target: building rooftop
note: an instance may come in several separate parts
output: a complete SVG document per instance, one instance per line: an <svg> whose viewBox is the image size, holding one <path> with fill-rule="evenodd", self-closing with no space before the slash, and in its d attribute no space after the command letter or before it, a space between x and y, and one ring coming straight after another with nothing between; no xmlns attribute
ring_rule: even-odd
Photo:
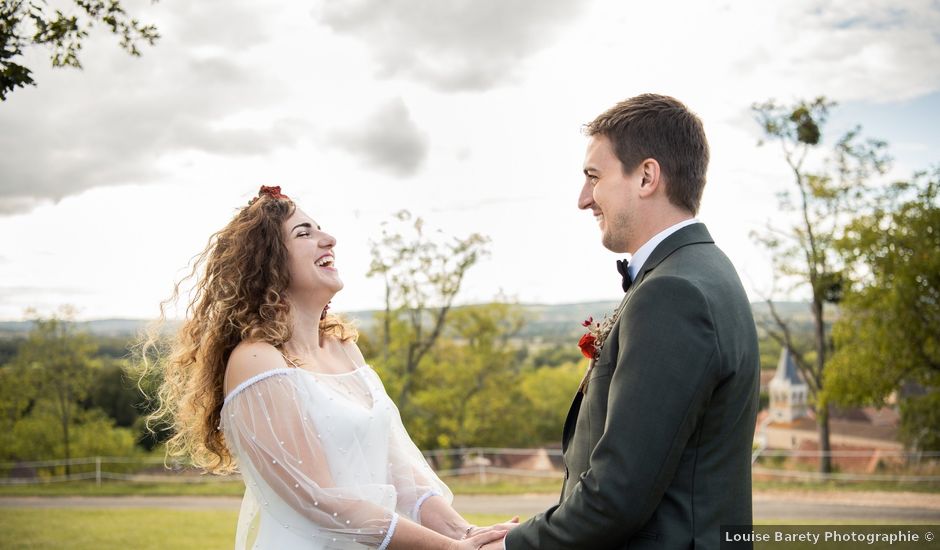
<svg viewBox="0 0 940 550"><path fill-rule="evenodd" d="M787 382L791 385L803 385L805 384L801 377L790 353L788 348L781 349L781 354L776 371L772 380Z"/></svg>

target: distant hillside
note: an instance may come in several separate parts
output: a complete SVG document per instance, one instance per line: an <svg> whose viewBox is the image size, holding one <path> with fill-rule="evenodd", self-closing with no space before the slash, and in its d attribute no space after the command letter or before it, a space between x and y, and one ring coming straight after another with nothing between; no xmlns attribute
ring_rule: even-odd
<svg viewBox="0 0 940 550"><path fill-rule="evenodd" d="M75 323L78 329L98 336L117 337L135 336L139 331L144 330L151 321L134 319L99 319L101 320L80 321ZM0 321L0 338L8 337L24 336L31 330L33 323L29 321ZM171 322L166 324L170 327L177 326L178 322Z"/></svg>
<svg viewBox="0 0 940 550"><path fill-rule="evenodd" d="M611 313L618 305L617 301L594 302L563 304L521 304L528 322L519 336L524 339L551 339L576 335L583 332L581 322L590 316L600 319ZM109 337L133 337L146 328L150 320L128 319L102 319L75 323L80 329L95 335ZM809 305L801 302L780 302L775 304L779 314L786 319L796 321L798 326L808 326L812 321ZM0 338L22 337L31 330L32 323L25 321L0 321ZM370 331L374 323L375 310L345 312L346 316L354 320L363 331ZM756 302L751 304L756 319L770 319L767 303ZM179 322L168 322L163 330L170 331L177 327Z"/></svg>

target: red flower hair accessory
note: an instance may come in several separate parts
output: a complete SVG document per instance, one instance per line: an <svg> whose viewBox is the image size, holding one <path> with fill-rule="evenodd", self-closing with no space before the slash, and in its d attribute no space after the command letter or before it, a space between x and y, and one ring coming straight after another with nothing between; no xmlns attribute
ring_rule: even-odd
<svg viewBox="0 0 940 550"><path fill-rule="evenodd" d="M281 189L280 186L261 186L257 196L253 198L249 201L249 206L253 204L257 199L265 195L267 195L275 199L288 199L289 197L281 193Z"/></svg>

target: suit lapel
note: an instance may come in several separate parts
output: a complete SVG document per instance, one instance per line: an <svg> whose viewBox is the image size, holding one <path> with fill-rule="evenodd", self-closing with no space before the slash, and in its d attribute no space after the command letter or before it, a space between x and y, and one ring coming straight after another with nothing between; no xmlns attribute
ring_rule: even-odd
<svg viewBox="0 0 940 550"><path fill-rule="evenodd" d="M577 391L574 397L566 418L563 434L562 447L563 452L567 447L574 430L579 414L581 404L584 396L581 391ZM635 286L631 286L625 294L615 311L623 308ZM611 335L615 335L619 325L619 319L611 329Z"/></svg>
<svg viewBox="0 0 940 550"><path fill-rule="evenodd" d="M574 431L583 397L581 391L577 392L569 409L566 419L564 427L562 445L562 450L563 454L567 450L568 444Z"/></svg>
<svg viewBox="0 0 940 550"><path fill-rule="evenodd" d="M714 242L704 224L698 223L684 227L668 237L654 249L623 298L617 309L623 308L628 300L648 273L675 251L690 244L707 243ZM584 396L579 390L574 397L566 418L563 432L562 451L566 450L574 431ZM620 319L612 328L609 338L615 337L619 329ZM614 367L616 367L616 359L614 359Z"/></svg>

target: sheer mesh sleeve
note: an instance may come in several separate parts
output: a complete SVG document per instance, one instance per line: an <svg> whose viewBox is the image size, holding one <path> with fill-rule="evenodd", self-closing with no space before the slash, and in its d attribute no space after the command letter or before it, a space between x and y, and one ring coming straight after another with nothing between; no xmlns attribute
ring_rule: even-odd
<svg viewBox="0 0 940 550"><path fill-rule="evenodd" d="M435 495L444 497L450 505L453 500L453 494L434 472L423 455L409 436L402 422L398 409L392 404L392 413L389 443L389 478L397 490L397 510L411 519L420 523L420 507L427 498Z"/></svg>
<svg viewBox="0 0 940 550"><path fill-rule="evenodd" d="M266 511L284 528L320 543L311 546L327 548L352 542L385 549L393 533L399 516L394 511L396 504L396 487L386 484L336 485L313 418L305 411L304 400L311 398L300 380L286 369L265 372L243 383L227 398L223 407L222 423L227 445L236 457L246 483L246 501L239 522L237 548L250 547L252 536L256 536L257 514Z"/></svg>

